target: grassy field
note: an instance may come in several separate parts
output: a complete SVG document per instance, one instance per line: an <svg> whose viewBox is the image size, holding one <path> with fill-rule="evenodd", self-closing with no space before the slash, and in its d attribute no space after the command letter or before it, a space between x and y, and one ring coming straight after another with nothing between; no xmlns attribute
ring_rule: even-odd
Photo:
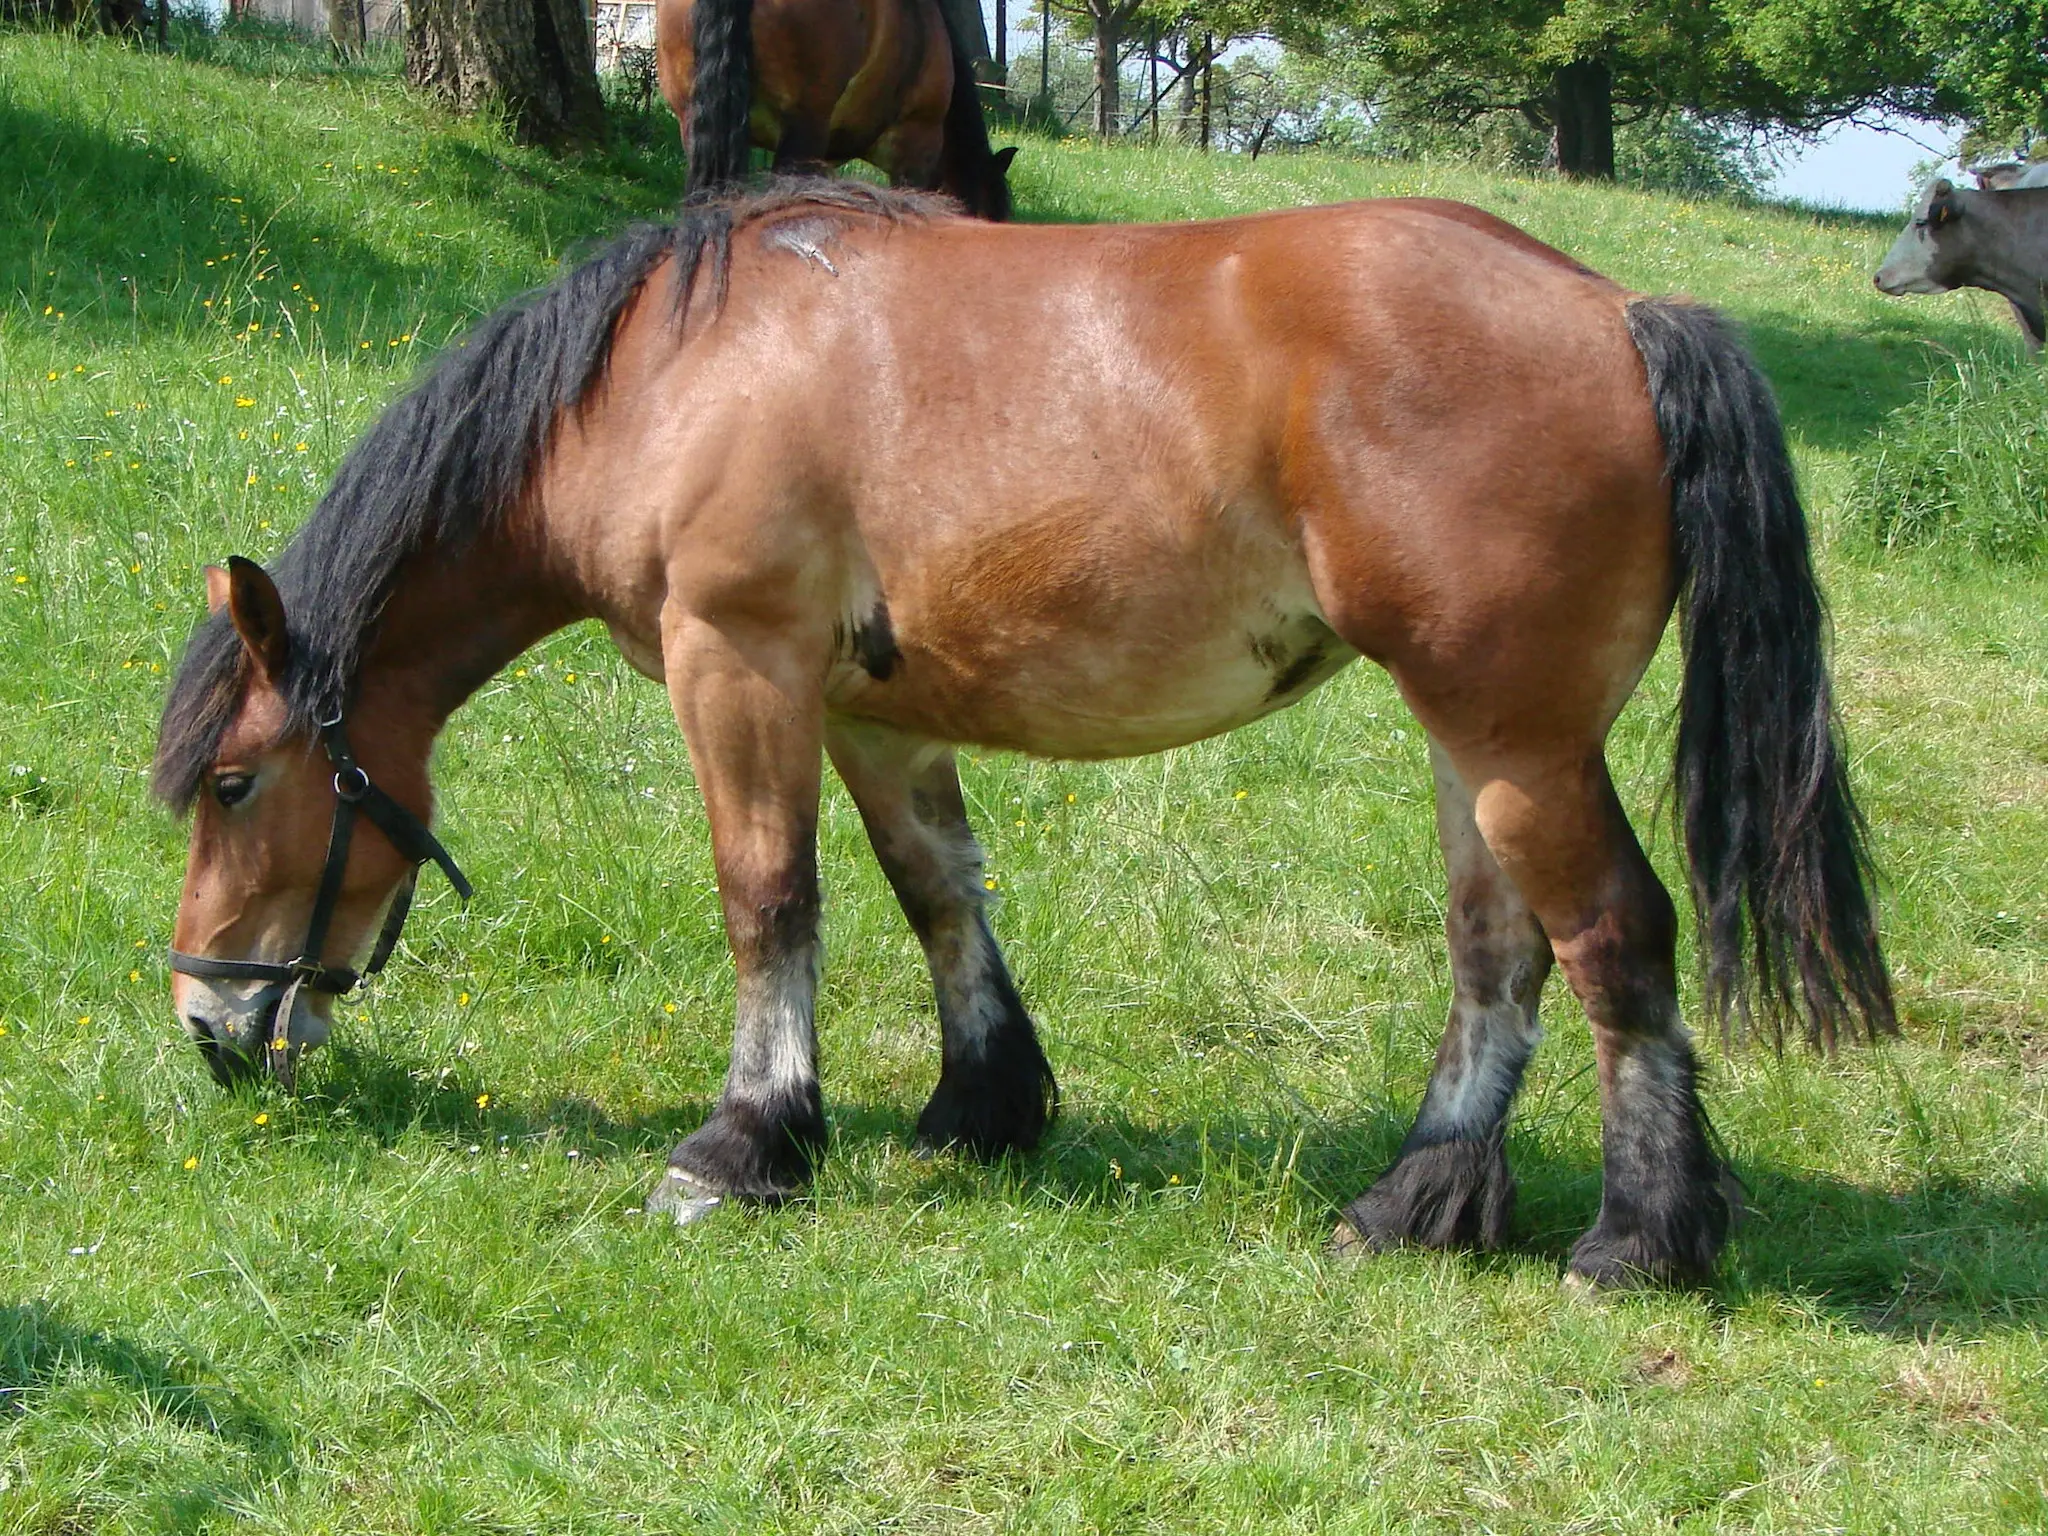
<svg viewBox="0 0 2048 1536"><path fill-rule="evenodd" d="M966 783L1004 901L995 917L1065 1088L1065 1115L1041 1155L993 1170L906 1150L937 1056L922 964L836 784L822 819L831 961L820 1018L836 1144L811 1201L674 1232L634 1214L665 1147L703 1114L723 1071L730 991L702 816L666 704L590 629L558 635L459 714L440 753L443 826L481 893L466 913L431 879L401 957L308 1066L299 1096L219 1094L170 1019L162 960L183 861L183 832L144 792L164 676L201 607L201 563L279 547L349 443L435 346L588 240L673 202L678 169L666 141L560 164L431 113L379 69L337 72L292 49L211 45L198 60L0 34L0 1531L567 1532L619 1531L2033 1531L2048 1523L2048 574L1870 547L1842 511L1882 423L1955 355L2017 351L2003 307L1984 296L1886 301L1868 283L1891 224L1396 165L1026 144L1014 180L1029 218L1176 218L1388 192L1446 194L1485 205L1637 288L1691 291L1740 317L1778 387L1823 534L1848 722L1881 860L1905 1038L1833 1061L1710 1052L1709 1102L1755 1203L1715 1293L1574 1303L1559 1290L1560 1257L1598 1203L1598 1119L1585 1030L1562 987L1509 1144L1524 1189L1512 1252L1335 1262L1322 1249L1335 1209L1385 1165L1419 1096L1448 993L1423 741L1383 678L1361 668L1261 727L1154 759L1086 768L980 756ZM1617 775L1648 829L1668 765L1673 676L1665 657L1614 740Z"/></svg>

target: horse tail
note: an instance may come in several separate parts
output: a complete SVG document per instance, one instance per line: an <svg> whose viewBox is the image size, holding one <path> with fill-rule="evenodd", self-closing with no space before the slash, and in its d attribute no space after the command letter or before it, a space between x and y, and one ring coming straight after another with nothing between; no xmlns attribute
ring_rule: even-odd
<svg viewBox="0 0 2048 1536"><path fill-rule="evenodd" d="M988 136L974 60L950 5L941 1L940 10L952 61L952 89L943 126L944 144L942 163L945 168L941 189L960 199L972 214L997 222L1008 221L1012 209L1005 176L1007 157L998 162Z"/></svg>
<svg viewBox="0 0 2048 1536"><path fill-rule="evenodd" d="M752 105L752 0L696 0L691 16L693 69L686 129L687 184L690 194L714 193L741 180L747 170L750 141L749 119Z"/></svg>
<svg viewBox="0 0 2048 1536"><path fill-rule="evenodd" d="M1801 1014L1809 1043L1832 1050L1840 1026L1860 1017L1865 1035L1896 1032L1894 1000L1876 929L1866 828L1848 783L1844 746L1824 653L1827 623L1794 474L1770 388L1723 319L1710 309L1671 300L1639 299L1627 306L1627 326L1645 365L1653 407L1665 447L1682 601L1683 679L1674 771L1709 1008L1727 1035L1731 1003L1747 1022L1757 1004L1780 1047L1786 1014Z"/></svg>

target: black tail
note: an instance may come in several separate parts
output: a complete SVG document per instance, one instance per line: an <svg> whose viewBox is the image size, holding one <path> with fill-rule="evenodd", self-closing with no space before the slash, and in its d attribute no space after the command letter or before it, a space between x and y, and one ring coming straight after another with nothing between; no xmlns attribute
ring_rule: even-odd
<svg viewBox="0 0 2048 1536"><path fill-rule="evenodd" d="M742 180L747 170L750 139L749 122L752 100L752 0L696 0L692 16L693 74L685 129L688 191L692 194L714 193Z"/></svg>
<svg viewBox="0 0 2048 1536"><path fill-rule="evenodd" d="M1864 824L1851 793L1824 652L1826 619L1792 467L1769 387L1723 320L1710 309L1668 300L1637 300L1627 310L1628 328L1646 366L1653 407L1664 440L1683 590L1684 671L1675 773L1710 1009L1727 1029L1731 1003L1748 1019L1754 1004L1780 1043L1787 1014L1802 1014L1809 1042L1832 1049L1840 1026L1859 1016L1868 1035L1896 1030L1895 1010L1869 894L1873 876Z"/></svg>
<svg viewBox="0 0 2048 1536"><path fill-rule="evenodd" d="M943 129L944 139L940 190L958 199L971 215L997 222L1007 221L1013 212L1005 173L1015 150L994 154L988 135L974 63L948 4L939 5L953 63L953 85Z"/></svg>

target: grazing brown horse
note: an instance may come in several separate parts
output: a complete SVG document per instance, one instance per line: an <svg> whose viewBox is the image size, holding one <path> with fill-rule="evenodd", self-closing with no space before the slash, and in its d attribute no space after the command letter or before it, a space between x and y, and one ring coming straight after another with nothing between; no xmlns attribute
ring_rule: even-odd
<svg viewBox="0 0 2048 1536"><path fill-rule="evenodd" d="M979 217L1005 221L1012 210L1005 176L1016 149L990 148L971 62L935 0L660 0L657 10L657 67L664 95L682 125L692 191L724 189L745 175L749 144L772 151L776 170L788 172L861 158L883 170L897 186L943 191Z"/></svg>
<svg viewBox="0 0 2048 1536"><path fill-rule="evenodd" d="M1474 208L1399 199L1158 228L993 226L851 182L811 182L688 210L676 227L643 229L484 324L375 424L270 573L243 560L210 575L214 615L197 628L164 710L154 787L196 813L176 938L175 1011L225 1077L324 1037L332 997L421 861L446 857L427 830L429 748L450 713L527 646L573 620L601 618L630 663L668 689L705 802L738 990L730 1076L711 1120L675 1147L649 1206L689 1220L725 1200L777 1201L800 1188L825 1137L812 1023L820 956L815 835L823 756L836 765L930 964L944 1049L919 1137L993 1156L1035 1144L1056 1102L1051 1071L991 933L953 743L1090 759L1165 750L1292 705L1360 654L1388 668L1431 738L1454 991L1433 1078L1397 1162L1343 1214L1347 1244L1497 1245L1513 1194L1502 1138L1555 962L1592 1020L1605 1122L1603 1205L1569 1265L1597 1284L1709 1274L1729 1218L1675 989L1676 913L1621 810L1602 745L1681 598L1685 660L1675 777L1712 1003L1801 1015L1815 1036L1893 1020L1822 650L1824 620L1793 476L1766 386L1717 317L1687 303L1634 296Z"/></svg>

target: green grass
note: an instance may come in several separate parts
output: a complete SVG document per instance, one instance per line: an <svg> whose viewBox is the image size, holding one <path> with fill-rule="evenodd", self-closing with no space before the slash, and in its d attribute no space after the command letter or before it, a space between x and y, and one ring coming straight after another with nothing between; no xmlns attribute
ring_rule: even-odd
<svg viewBox="0 0 2048 1536"><path fill-rule="evenodd" d="M2031 359L2008 356L1958 358L1931 378L1924 397L1894 410L1881 431L1875 451L1862 456L1849 502L1869 539L1882 548L1932 547L1965 560L2036 562L2048 553L2048 377Z"/></svg>
<svg viewBox="0 0 2048 1536"><path fill-rule="evenodd" d="M937 1058L922 966L836 785L822 816L831 958L821 1022L836 1143L812 1201L675 1233L630 1214L669 1142L701 1116L722 1072L730 994L703 819L665 702L590 628L557 636L456 718L439 759L446 832L481 891L467 913L430 881L401 958L308 1067L300 1096L218 1094L170 1020L160 957L178 895L184 836L143 786L164 674L200 608L203 561L278 548L346 447L433 347L586 241L670 204L679 178L666 140L561 164L430 112L380 70L336 71L291 48L210 43L198 60L0 35L0 1326L0 1531L217 1531L2012 1531L2048 1529L2048 1016L2048 577L2029 569L1871 553L1844 509L1884 422L1956 354L2018 348L1991 300L1883 300L1869 289L1887 222L1309 157L1240 161L1031 141L1016 172L1031 218L1183 217L1373 193L1436 193L1481 202L1638 288L1692 291L1742 319L1778 387L1825 536L1841 691L1881 860L1905 1040L1830 1062L1745 1051L1711 1062L1710 1105L1756 1203L1715 1294L1568 1302L1558 1260L1598 1202L1598 1117L1584 1028L1562 990L1509 1143L1524 1188L1513 1251L1487 1259L1408 1254L1347 1266L1322 1251L1334 1208L1385 1164L1419 1095L1448 994L1423 742L1383 678L1362 668L1261 727L1146 761L1079 768L984 755L966 782L1005 900L995 917L1066 1089L1066 1114L1042 1154L993 1171L904 1150ZM1665 656L1615 738L1618 779L1648 829L1667 767L1673 674Z"/></svg>

